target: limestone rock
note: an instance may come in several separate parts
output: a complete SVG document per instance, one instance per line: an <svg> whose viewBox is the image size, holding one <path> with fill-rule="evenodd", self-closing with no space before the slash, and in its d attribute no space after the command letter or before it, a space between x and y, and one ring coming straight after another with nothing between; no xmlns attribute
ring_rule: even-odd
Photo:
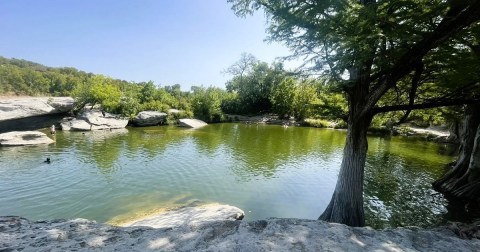
<svg viewBox="0 0 480 252"><path fill-rule="evenodd" d="M128 119L120 117L120 116L96 110L85 110L80 114L79 119L83 119L92 125L92 130L105 129L114 129L125 128L128 123Z"/></svg>
<svg viewBox="0 0 480 252"><path fill-rule="evenodd" d="M200 120L196 119L179 119L179 126L183 127L196 128L202 127L208 125L208 124Z"/></svg>
<svg viewBox="0 0 480 252"><path fill-rule="evenodd" d="M76 118L64 118L61 123L62 130L69 131L84 131L97 130L116 129L125 128L128 123L128 119L117 116L109 113L103 112L96 110L85 110Z"/></svg>
<svg viewBox="0 0 480 252"><path fill-rule="evenodd" d="M143 111L138 113L138 115L134 118L133 123L137 126L153 126L157 125L162 124L165 122L167 115L168 114L156 111Z"/></svg>
<svg viewBox="0 0 480 252"><path fill-rule="evenodd" d="M0 121L9 120L13 120L22 118L46 115L53 114L63 113L68 112L72 110L74 106L74 99L70 97L14 97L12 98L4 98L0 99Z"/></svg>
<svg viewBox="0 0 480 252"><path fill-rule="evenodd" d="M92 125L91 125L87 122L85 120L79 119L73 119L69 120L62 120L61 125L62 130L67 131L88 131L92 130Z"/></svg>
<svg viewBox="0 0 480 252"><path fill-rule="evenodd" d="M35 131L14 131L12 132L4 133L0 134L0 146L16 146L29 145L46 144L50 144L55 142L45 134L41 132Z"/></svg>
<svg viewBox="0 0 480 252"><path fill-rule="evenodd" d="M170 211L132 223L126 226L147 226L155 228L168 228L189 225L199 225L205 222L228 220L241 220L244 216L244 212L240 209L236 207L228 205L203 205L205 206L189 207L185 207Z"/></svg>

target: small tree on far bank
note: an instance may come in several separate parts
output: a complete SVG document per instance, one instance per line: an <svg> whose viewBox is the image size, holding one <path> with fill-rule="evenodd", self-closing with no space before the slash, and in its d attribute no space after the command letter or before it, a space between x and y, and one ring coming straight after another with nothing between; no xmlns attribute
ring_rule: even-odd
<svg viewBox="0 0 480 252"><path fill-rule="evenodd" d="M281 119L288 118L293 114L296 91L297 86L296 85L296 80L292 78L286 78L278 84L274 86L270 96L270 100L272 104L272 112L278 115Z"/></svg>

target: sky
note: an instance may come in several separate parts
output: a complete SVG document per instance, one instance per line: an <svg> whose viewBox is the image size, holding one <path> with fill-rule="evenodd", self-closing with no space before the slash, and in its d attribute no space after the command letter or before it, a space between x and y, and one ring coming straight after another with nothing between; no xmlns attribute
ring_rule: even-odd
<svg viewBox="0 0 480 252"><path fill-rule="evenodd" d="M235 16L226 0L62 0L0 0L0 56L27 60L53 67L74 67L80 70L134 82L151 81L160 86L180 84L185 91L196 85L224 87L225 82L232 77L221 72L240 59L242 52L251 53L258 59L270 63L278 57L290 55L290 51L281 44L265 42L266 17L260 12L244 19ZM296 64L286 62L287 68Z"/></svg>

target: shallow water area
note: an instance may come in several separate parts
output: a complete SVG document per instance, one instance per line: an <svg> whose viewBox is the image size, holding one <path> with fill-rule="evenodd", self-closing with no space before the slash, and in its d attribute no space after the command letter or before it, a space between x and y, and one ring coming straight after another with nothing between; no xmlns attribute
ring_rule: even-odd
<svg viewBox="0 0 480 252"><path fill-rule="evenodd" d="M334 189L340 165L346 132L328 129L293 127L286 128L271 125L214 124L196 130L171 127L128 128L121 130L86 132L58 132L55 136L56 143L46 146L0 148L0 215L20 215L31 219L86 218L102 222L121 223L165 209L191 204L195 202L215 202L237 206L245 211L247 220L264 219L270 217L284 217L316 219L328 204ZM371 136L369 140L369 152L366 166L364 199L368 225L376 227L406 226L410 225L431 226L443 221L448 214L448 202L432 190L430 183L444 173L446 164L454 160L451 148L447 145L406 138L394 137L384 138ZM48 157L53 161L49 164L42 162Z"/></svg>

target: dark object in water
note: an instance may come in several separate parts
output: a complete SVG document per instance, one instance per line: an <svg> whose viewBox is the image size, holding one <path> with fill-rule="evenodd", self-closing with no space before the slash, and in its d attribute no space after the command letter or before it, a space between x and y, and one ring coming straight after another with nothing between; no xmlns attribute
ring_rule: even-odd
<svg viewBox="0 0 480 252"><path fill-rule="evenodd" d="M43 162L46 163L50 164L51 162L50 158L48 158Z"/></svg>

